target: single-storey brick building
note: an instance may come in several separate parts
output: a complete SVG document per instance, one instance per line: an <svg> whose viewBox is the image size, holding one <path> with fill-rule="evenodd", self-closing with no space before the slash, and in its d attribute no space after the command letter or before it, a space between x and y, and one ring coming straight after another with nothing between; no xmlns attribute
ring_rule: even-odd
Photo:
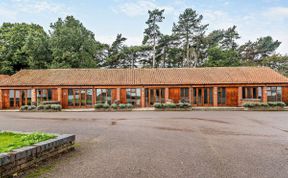
<svg viewBox="0 0 288 178"><path fill-rule="evenodd" d="M258 102L281 101L288 103L288 78L267 67L217 67L213 68L167 68L145 69L63 69L23 70L5 79L0 79L0 109L13 109L18 108L23 105L38 104L44 101L59 101L63 108L82 108L91 107L97 103L107 103L111 104L117 100L121 103L130 103L137 107L151 107L154 103L159 102L163 103L169 100L177 103L184 100L191 103L194 106L240 106L245 102Z"/></svg>

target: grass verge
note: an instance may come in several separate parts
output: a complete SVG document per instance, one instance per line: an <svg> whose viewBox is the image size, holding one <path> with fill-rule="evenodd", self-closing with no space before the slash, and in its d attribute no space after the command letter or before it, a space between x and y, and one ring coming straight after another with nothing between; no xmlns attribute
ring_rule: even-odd
<svg viewBox="0 0 288 178"><path fill-rule="evenodd" d="M0 153L10 152L11 151L15 149L23 147L28 146L44 141L54 138L56 138L56 136L55 135L37 132L29 134L22 133L6 132L0 132Z"/></svg>

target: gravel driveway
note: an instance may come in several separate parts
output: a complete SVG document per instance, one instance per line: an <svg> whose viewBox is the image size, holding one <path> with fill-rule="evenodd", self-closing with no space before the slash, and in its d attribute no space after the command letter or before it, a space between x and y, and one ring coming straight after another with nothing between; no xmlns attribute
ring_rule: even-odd
<svg viewBox="0 0 288 178"><path fill-rule="evenodd" d="M6 112L0 112L0 129L27 131L38 131L77 134L77 144L76 151L64 155L60 158L49 162L54 166L47 172L43 173L42 177L60 178L113 177L117 178L126 177L156 177L195 178L244 177L263 178L280 177L287 178L288 172L288 112L198 112L118 112L107 113L91 112L32 113Z"/></svg>

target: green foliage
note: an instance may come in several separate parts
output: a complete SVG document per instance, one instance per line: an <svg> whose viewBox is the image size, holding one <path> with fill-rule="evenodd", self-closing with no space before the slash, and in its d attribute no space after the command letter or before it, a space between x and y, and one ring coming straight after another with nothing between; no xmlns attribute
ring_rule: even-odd
<svg viewBox="0 0 288 178"><path fill-rule="evenodd" d="M53 60L52 61L51 68L88 68L97 67L98 63L95 59L96 52L99 48L99 44L96 41L92 32L86 29L80 21L75 19L73 16L67 16L63 21L60 17L56 23L51 24L50 39L50 46L52 53Z"/></svg>
<svg viewBox="0 0 288 178"><path fill-rule="evenodd" d="M102 103L98 103L94 105L95 110L96 109L100 109L103 108L103 104Z"/></svg>
<svg viewBox="0 0 288 178"><path fill-rule="evenodd" d="M243 107L251 108L264 107L264 108L269 107L273 107L271 108L276 107L284 107L287 105L283 102L270 102L266 103L247 103L243 104Z"/></svg>
<svg viewBox="0 0 288 178"><path fill-rule="evenodd" d="M198 15L196 11L190 8L188 8L181 14L180 14L178 22L173 24L173 30L172 28L173 33L177 38L178 39L176 43L180 46L181 46L184 51L185 56L183 58L183 63L182 65L186 67L194 67L198 65L200 63L196 60L200 60L202 55L204 44L203 46L202 40L204 40L204 36L206 29L207 31L208 24L202 25L203 16L202 15Z"/></svg>
<svg viewBox="0 0 288 178"><path fill-rule="evenodd" d="M178 103L179 108L190 108L191 106L191 104L189 103L185 103L179 102L181 103Z"/></svg>
<svg viewBox="0 0 288 178"><path fill-rule="evenodd" d="M12 74L22 69L29 68L46 68L48 63L51 61L51 53L49 49L48 36L41 26L35 24L17 23L11 24L13 23L3 23L0 27L0 73L7 74Z"/></svg>
<svg viewBox="0 0 288 178"><path fill-rule="evenodd" d="M284 107L287 105L283 102L268 102L268 105L271 107Z"/></svg>
<svg viewBox="0 0 288 178"><path fill-rule="evenodd" d="M133 105L129 103L125 105L127 106L126 107L130 109L133 108Z"/></svg>
<svg viewBox="0 0 288 178"><path fill-rule="evenodd" d="M7 152L9 152L15 149L20 148L25 146L29 146L46 140L52 139L56 137L55 135L47 134L38 132L30 134L26 134L9 132L0 132L0 153Z"/></svg>
<svg viewBox="0 0 288 178"><path fill-rule="evenodd" d="M38 105L37 108L37 110L43 110L44 109L44 105Z"/></svg>
<svg viewBox="0 0 288 178"><path fill-rule="evenodd" d="M164 106L166 108L176 108L178 106L174 103L165 103Z"/></svg>
<svg viewBox="0 0 288 178"><path fill-rule="evenodd" d="M163 108L164 107L162 103L154 103L153 107L159 109Z"/></svg>
<svg viewBox="0 0 288 178"><path fill-rule="evenodd" d="M110 107L111 106L107 103L103 104L103 106L104 109L109 109Z"/></svg>
<svg viewBox="0 0 288 178"><path fill-rule="evenodd" d="M126 104L119 104L119 108L121 109L125 109L127 107Z"/></svg>
<svg viewBox="0 0 288 178"><path fill-rule="evenodd" d="M118 109L118 105L114 103L114 104L111 105L111 108L114 109Z"/></svg>
<svg viewBox="0 0 288 178"><path fill-rule="evenodd" d="M222 50L218 47L215 47L208 50L208 59L204 64L203 66L208 67L217 67L234 66L239 66L241 65L240 60L240 58L238 54L235 50L229 49L231 50Z"/></svg>
<svg viewBox="0 0 288 178"><path fill-rule="evenodd" d="M52 104L51 107L52 110L57 111L61 111L62 107L60 104Z"/></svg>

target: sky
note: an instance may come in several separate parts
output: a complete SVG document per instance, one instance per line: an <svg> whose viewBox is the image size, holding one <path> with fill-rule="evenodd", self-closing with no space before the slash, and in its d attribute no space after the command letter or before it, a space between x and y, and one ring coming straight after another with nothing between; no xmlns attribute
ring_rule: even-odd
<svg viewBox="0 0 288 178"><path fill-rule="evenodd" d="M218 29L226 29L234 25L236 25L241 38L238 43L242 44L249 40L255 41L257 38L269 35L282 42L280 47L277 52L284 54L288 54L288 0L0 0L0 23L7 22L23 22L40 24L48 32L50 24L56 21L59 17L64 18L68 15L72 15L83 23L86 28L94 32L96 40L101 42L110 44L115 39L117 34L121 33L124 37L128 38L126 44L133 45L141 44L143 37L143 32L146 27L145 22L148 17L147 11L156 8L165 9L164 14L165 18L164 22L160 24L161 32L165 34L171 34L173 22L177 22L179 15L187 8L191 8L204 16L203 23L209 23L208 31L212 31Z"/></svg>

